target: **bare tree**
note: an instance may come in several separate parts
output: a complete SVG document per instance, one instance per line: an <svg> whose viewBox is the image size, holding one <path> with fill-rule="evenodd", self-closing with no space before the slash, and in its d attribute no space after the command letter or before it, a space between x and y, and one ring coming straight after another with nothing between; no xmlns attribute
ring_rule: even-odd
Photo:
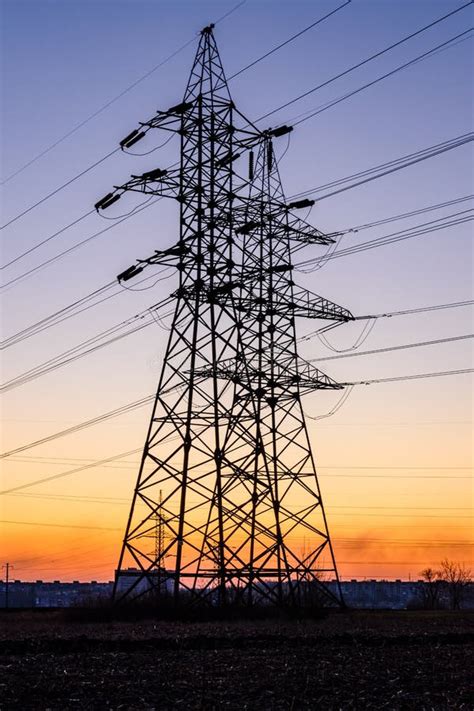
<svg viewBox="0 0 474 711"><path fill-rule="evenodd" d="M455 610L460 608L465 596L466 590L472 579L471 570L467 568L464 564L456 563L445 558L441 563L441 568L439 572L440 579L444 584L446 588L450 603L451 609Z"/></svg>
<svg viewBox="0 0 474 711"><path fill-rule="evenodd" d="M443 583L441 572L429 567L422 570L420 574L423 580L420 589L421 601L424 609L439 609L441 606L441 595Z"/></svg>

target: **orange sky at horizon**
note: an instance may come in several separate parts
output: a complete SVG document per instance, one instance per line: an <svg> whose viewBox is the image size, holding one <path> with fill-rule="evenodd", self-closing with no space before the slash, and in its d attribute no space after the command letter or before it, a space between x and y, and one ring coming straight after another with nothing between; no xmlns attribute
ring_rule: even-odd
<svg viewBox="0 0 474 711"><path fill-rule="evenodd" d="M432 421L418 427L416 433L410 425L380 423L348 425L350 411L357 412L357 396L347 410L326 421L311 424L310 433L315 453L320 455L319 477L340 576L342 580L351 578L417 579L425 566L437 567L444 557L460 562L469 567L472 563L472 494L468 424L434 424L436 412L431 412ZM3 559L13 565L13 578L25 580L111 580L116 566L137 470L137 454L120 460L3 496L0 526ZM3 461L11 487L36 479L79 468L95 460L85 456L86 452L98 459L131 448L123 445L138 443L145 430L148 407L133 419L100 426L104 436L91 438L91 432L78 433L37 449ZM369 426L374 434L374 446L370 458L360 440L360 430ZM336 445L341 433L345 433L343 453ZM45 423L44 430L51 431L52 423ZM416 454L412 447L415 440L419 446ZM295 541L295 548L303 545L303 541ZM418 384L422 391L428 384ZM361 389L359 398L368 390ZM22 435L16 432L16 442Z"/></svg>

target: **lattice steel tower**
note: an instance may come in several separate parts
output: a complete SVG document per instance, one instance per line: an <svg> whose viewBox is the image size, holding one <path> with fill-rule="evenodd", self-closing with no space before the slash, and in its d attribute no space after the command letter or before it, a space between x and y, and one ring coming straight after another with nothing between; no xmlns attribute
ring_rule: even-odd
<svg viewBox="0 0 474 711"><path fill-rule="evenodd" d="M134 598L158 589L174 596L176 601L202 599L214 605L235 602L249 605L259 602L301 604L310 589L317 589L334 602L342 602L337 572L301 401L302 394L319 389L338 389L342 387L298 356L295 322L297 316L334 321L352 320L351 312L294 284L292 274L291 252L307 244L329 245L333 240L294 215L292 210L312 204L308 201L286 204L273 150L273 140L293 130L287 126L261 131L237 110L231 98L211 27L204 28L182 103L157 114L121 142L122 147L130 147L154 127L178 133L181 141L180 167L176 169L156 169L133 178L95 204L102 211L130 190L173 198L180 203L180 239L175 245L139 262L118 276L120 281L129 280L149 264L175 264L180 282L174 294L175 310L120 557L114 593L117 600ZM149 540L159 522L163 543L151 554ZM329 576L338 582L330 591L323 581ZM302 550L304 540L311 549Z"/></svg>

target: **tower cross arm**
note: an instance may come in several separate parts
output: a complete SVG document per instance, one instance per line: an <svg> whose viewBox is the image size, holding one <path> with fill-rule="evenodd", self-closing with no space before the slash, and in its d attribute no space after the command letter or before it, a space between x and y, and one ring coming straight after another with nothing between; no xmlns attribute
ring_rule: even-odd
<svg viewBox="0 0 474 711"><path fill-rule="evenodd" d="M344 384L339 383L299 356L294 367L279 367L274 369L271 381L265 382L269 379L267 373L256 366L251 365L245 368L237 359L227 359L214 367L208 366L199 369L195 374L202 378L210 378L215 377L236 383L246 388L250 394L253 392L256 384L264 386L264 394L268 394L265 388L272 388L274 392L290 391L290 396L294 397L296 393L300 394L323 389L339 390L344 388Z"/></svg>
<svg viewBox="0 0 474 711"><path fill-rule="evenodd" d="M173 106L166 110L158 110L153 117L143 122L139 122L139 128L135 129L119 142L120 148L124 150L131 147L136 143L144 138L147 133L150 129L159 128L176 133L179 133L181 129L182 118L195 106L193 101L182 102Z"/></svg>
<svg viewBox="0 0 474 711"><path fill-rule="evenodd" d="M303 316L309 318L316 318L346 322L355 319L350 311L343 307L302 287L294 287L292 302L288 306L293 312L295 316Z"/></svg>
<svg viewBox="0 0 474 711"><path fill-rule="evenodd" d="M177 266L182 258L189 250L186 246L179 243L162 251L155 250L154 254L144 259L138 259L136 264L132 265L117 276L118 283L126 281L136 276L143 271L145 267L150 265L169 266L167 267Z"/></svg>

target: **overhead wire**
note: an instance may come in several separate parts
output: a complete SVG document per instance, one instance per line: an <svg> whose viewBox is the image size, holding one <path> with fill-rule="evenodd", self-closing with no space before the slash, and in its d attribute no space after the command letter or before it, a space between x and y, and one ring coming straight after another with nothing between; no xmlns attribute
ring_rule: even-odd
<svg viewBox="0 0 474 711"><path fill-rule="evenodd" d="M376 320L382 318L388 318L400 316L421 314L422 313L455 308L465 307L474 305L474 300L464 300L466 301L454 302L449 302L441 304L427 306L382 313L357 316L353 319L356 321L361 320ZM298 342L306 341L315 336L318 336L328 330L328 327L323 327L322 329L318 329L307 334L299 338ZM341 324L337 323L330 327L332 329L340 326ZM338 351L331 346L331 350L335 350L337 352L346 352L344 351Z"/></svg>
<svg viewBox="0 0 474 711"><path fill-rule="evenodd" d="M97 424L111 418L115 417L143 406L155 398L155 394L151 394L142 399L132 402L108 412L102 414L90 420L84 421L64 430L58 432L0 454L0 459L6 458L56 439L76 432ZM465 369L432 373L416 374L405 376L397 376L390 378L386 378L367 380L350 383L339 383L344 386L359 385L367 385L386 382L397 382L407 380L465 374L473 372L474 369Z"/></svg>
<svg viewBox="0 0 474 711"><path fill-rule="evenodd" d="M148 202L136 209L133 214L129 214L117 220L110 225L96 232L77 243L46 260L38 265L15 277L1 286L0 289L6 289L32 275L79 248L112 229L123 222L155 204L164 198L160 196L151 202Z"/></svg>
<svg viewBox="0 0 474 711"><path fill-rule="evenodd" d="M81 342L75 346L30 369L2 384L0 390L6 392L25 383L79 359L146 328L154 323L151 313L153 309L159 309L169 305L172 301L171 297L167 297L160 302L117 324Z"/></svg>
<svg viewBox="0 0 474 711"><path fill-rule="evenodd" d="M121 150L119 146L112 151L101 158L76 175L36 202L8 221L0 227L0 230L5 228L12 224L38 206L42 204L66 187L101 163L108 159L113 154ZM336 12L350 4L351 0L348 0L337 8L329 13L324 17L312 23L308 26L279 45L255 60L235 73L228 81L243 73L261 61L262 61L272 54L296 39L306 32L319 24L324 20L328 18ZM178 50L184 49L191 41ZM118 96L122 96L127 90ZM159 149L156 146L153 151ZM167 141L161 145L166 145ZM114 101L113 99L107 106ZM140 82L136 82L133 86ZM97 111L96 113L93 115L97 115ZM84 125L84 121L83 123L80 125ZM28 166L24 166L25 169ZM85 123L87 123L86 119Z"/></svg>
<svg viewBox="0 0 474 711"><path fill-rule="evenodd" d="M61 137L55 141L25 164L11 174L0 183L4 185L49 152L84 126L147 78L196 41L194 36L167 57L125 88L125 89L104 104ZM247 0L242 0L228 12L216 20L215 24L220 23L247 2Z"/></svg>
<svg viewBox="0 0 474 711"><path fill-rule="evenodd" d="M345 7L350 4L351 0L345 0L347 1L314 22L304 28L300 31L289 38L247 65L242 68L230 76L227 80L229 82L271 55L287 45L324 21Z"/></svg>
<svg viewBox="0 0 474 711"><path fill-rule="evenodd" d="M402 230L349 247L334 252L330 255L325 257L317 257L295 263L294 268L298 271L305 273L311 273L312 269L302 269L312 265L318 265L321 260L329 261L372 249L377 248L427 234L433 234L439 231L467 223L473 220L474 216L461 213L454 213L454 214L431 222L423 223L414 227ZM468 213L472 212L472 209L465 212Z"/></svg>
<svg viewBox="0 0 474 711"><path fill-rule="evenodd" d="M338 232L347 233L354 233L396 221L397 221L444 208L450 206L459 204L474 199L474 194L469 194L471 195L464 196L428 206L392 216L376 220L369 223L363 223L354 227L343 228Z"/></svg>
<svg viewBox="0 0 474 711"><path fill-rule="evenodd" d="M426 25L415 32L405 36L399 40L380 51L353 65L322 83L312 88L256 119L255 122L259 122L262 120L308 96L325 87L337 80L347 75L397 47L447 19L452 16L465 9L472 4L472 0L441 17Z"/></svg>
<svg viewBox="0 0 474 711"><path fill-rule="evenodd" d="M74 220L39 242L24 252L18 255L14 258L0 267L1 271L2 270L12 265L24 257L28 255L37 249L50 241L64 232L82 221L96 211L92 209Z"/></svg>
<svg viewBox="0 0 474 711"><path fill-rule="evenodd" d="M30 487L37 484L40 484L59 479L99 466L125 457L138 452L142 449L135 449L129 451L114 455L110 457L63 472L36 480L36 481L21 485L16 486L2 491L0 491L0 495L10 494Z"/></svg>
<svg viewBox="0 0 474 711"><path fill-rule="evenodd" d="M443 377L447 376L469 374L474 372L474 368L468 368L464 369L461 369L446 371L414 374L402 376L396 376L381 378L376 378L353 382L339 383L344 386L357 385L368 385L392 382L400 382L419 379Z"/></svg>
<svg viewBox="0 0 474 711"><path fill-rule="evenodd" d="M78 305L85 303L96 295L118 285L114 280L67 306L9 337L0 343L0 348L7 348L53 325L62 322L63 318L58 321L58 317L68 313ZM414 216L470 200L474 195L469 195L399 214L369 223L365 223L341 230L342 233L356 233L373 227ZM443 308L448 308L466 305L473 303L469 301L443 305ZM152 280L155 276L148 276L138 281L138 285ZM80 313L88 308L92 308L95 303L85 308L71 314L68 318ZM97 304L122 292L119 289L107 298L96 302ZM426 307L435 310L440 306ZM306 336L299 339L306 340ZM366 317L357 317L359 320ZM142 290L133 288L132 290ZM391 315L396 315L393 311ZM163 273L159 270L158 274ZM120 285L126 288L124 284Z"/></svg>
<svg viewBox="0 0 474 711"><path fill-rule="evenodd" d="M66 436L73 434L89 427L94 426L108 420L130 412L151 403L156 394L150 394L146 396L99 415L95 417L78 423L72 426L10 450L0 454L0 458L3 459Z"/></svg>
<svg viewBox="0 0 474 711"><path fill-rule="evenodd" d="M381 172L317 198L318 201L322 200L344 191L349 190L367 182L383 177L388 174L428 159L463 145L473 140L474 133L469 133L417 151L413 153L363 171L363 173L373 172L377 170ZM0 288L5 289L26 278L66 255L79 248L111 229L125 220L134 216L129 214L119 219L109 226L93 234L69 248L63 251L5 283ZM319 192L332 184L327 184L322 186L309 189L291 196L290 199L296 199ZM150 203L146 203L138 208L135 214L147 209L163 198L159 196ZM346 182L362 174L360 172L334 182ZM319 260L324 260L329 257L323 255Z"/></svg>
<svg viewBox="0 0 474 711"><path fill-rule="evenodd" d="M171 298L167 298L154 306L141 312L130 319L125 320L68 350L41 364L2 384L0 390L6 392L76 360L92 353L145 328L155 321L153 317L149 320L134 326L122 333L117 332L150 314L151 310L158 309L171 303ZM440 225L432 224L440 221L436 220L418 226L412 231L407 232L406 230L379 238L333 254L332 259L336 256L343 256L368 249L394 243L395 242L460 224L464 222L459 220ZM308 265L309 261L296 264L295 268L299 270L302 264ZM307 340L307 335L301 340ZM360 354L355 351L352 355ZM362 344L359 342L354 348ZM102 341L108 336L108 340ZM329 358L321 358L325 360Z"/></svg>
<svg viewBox="0 0 474 711"><path fill-rule="evenodd" d="M442 49L457 45L460 38L472 33L474 28L471 28L459 34L423 53L411 60L400 65L391 71L386 73L367 83L329 102L313 111L308 115L293 123L295 127L306 121L316 116L363 91L409 67L414 65L436 54ZM470 37L466 37L468 40Z"/></svg>
<svg viewBox="0 0 474 711"><path fill-rule="evenodd" d="M268 116L282 108L302 98L310 93L312 93L323 86L325 86L329 83L337 78L346 74L354 69L359 67L384 53L413 37L419 34L429 28L442 21L446 19L457 12L463 9L473 2L471 0L471 2L466 4L446 15L440 18L414 33L406 37L382 51L372 56L355 66L346 71L329 81L324 84L314 88L308 92L301 96L296 98L290 102L266 114L258 119L256 120L258 121ZM430 55L436 51L441 47L452 41L457 38L452 38L452 39L433 49L423 55L422 56L410 61L410 62L382 77L378 78L378 79L348 95L337 100L336 103L338 103L346 98L353 95L353 93L356 93L378 81L380 81L385 78L391 75L397 71L399 71L407 66L416 62L416 61L420 61L420 58ZM306 31L320 22L320 20L302 31L288 40L284 43L273 50L271 52L267 53L258 59L253 62L249 65L238 72L231 77L232 78L242 73L252 66L266 58L267 56L291 41L302 34L302 33ZM5 227L13 221L17 219L27 212L43 202L64 187L65 187L78 177L80 177L83 173L76 176L65 184L54 191L48 196L47 196L37 203L29 208L23 213L22 213L8 223L7 223L2 227ZM96 166L94 164L83 172L86 172ZM345 4L339 7L336 11L342 8L349 3L345 3ZM22 254L13 260L16 261L21 258ZM30 251L34 251L32 250L37 248L36 247L41 245L38 245L33 247ZM98 162L102 162L107 157L105 157ZM84 217L86 216L91 213L85 213L87 214L81 217ZM307 118L311 118L311 116L301 120L307 120ZM46 241L48 241L53 237L49 237ZM115 152L120 149L116 149L112 152ZM63 232L67 227L60 231ZM301 121L297 122L301 124ZM109 219L114 219L113 217ZM466 33L461 33L464 34ZM330 107L325 107L328 108ZM324 110L326 109L321 109Z"/></svg>
<svg viewBox="0 0 474 711"><path fill-rule="evenodd" d="M470 132L414 152L388 162L373 167L345 177L324 185L310 188L290 196L291 200L299 199L311 195L315 194L333 186L344 186L338 189L316 198L317 202L340 193L392 173L406 168L446 152L462 146L474 140L474 133ZM354 183L349 182L356 179ZM351 183L345 186L344 183ZM361 180L357 181L360 176Z"/></svg>
<svg viewBox="0 0 474 711"><path fill-rule="evenodd" d="M81 177L116 153L120 151L120 147L117 147L74 176L39 200L28 207L14 217L9 220L0 227L0 231L14 223L22 217L30 212L34 209L48 200L66 187L70 185ZM19 256L15 261L20 258Z"/></svg>
<svg viewBox="0 0 474 711"><path fill-rule="evenodd" d="M372 355L403 350L407 349L423 347L448 343L457 342L474 338L474 334L467 334L462 335L416 342L386 347L364 351L357 351L341 353L331 356L326 356L309 359L309 362L319 362L358 356Z"/></svg>
<svg viewBox="0 0 474 711"><path fill-rule="evenodd" d="M0 343L0 351L17 344L54 326L78 315L122 293L126 286L114 280L95 290L44 318L17 332ZM141 284L153 280L159 275L167 271L168 266L151 275L137 281L136 284ZM89 304L87 303L95 297L98 296L114 287L118 289L112 293ZM159 281L169 278L169 276L160 278L150 286L154 286ZM134 291L141 291L141 289L128 289Z"/></svg>

